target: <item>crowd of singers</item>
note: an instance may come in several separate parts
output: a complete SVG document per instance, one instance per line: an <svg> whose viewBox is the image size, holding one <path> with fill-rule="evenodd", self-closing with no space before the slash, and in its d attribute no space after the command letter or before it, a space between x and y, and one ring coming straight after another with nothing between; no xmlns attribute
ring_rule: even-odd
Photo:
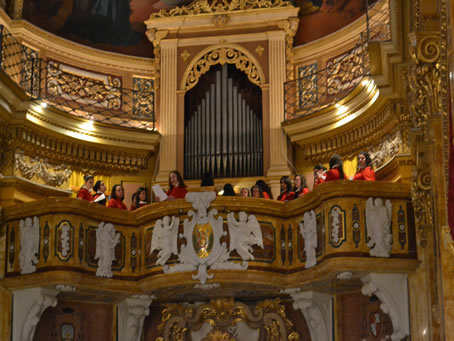
<svg viewBox="0 0 454 341"><path fill-rule="evenodd" d="M84 178L84 184L78 192L77 198L105 206L107 204L108 207L127 210L127 206L123 203L124 197L124 188L119 184L115 184L112 188L109 199L106 195L106 187L103 181L99 180L94 183L94 177L87 174ZM289 176L283 176L280 181L280 187L281 191L276 200L285 202L301 197L309 192L305 176L301 174L294 175L293 185ZM343 163L341 157L335 154L331 158L329 162L329 169L317 164L314 168L314 188L322 183L327 182L346 179L343 168ZM354 180L375 181L375 175L370 156L368 152L360 152L358 155L357 170L354 176L348 180ZM170 172L168 181L167 200L184 199L187 192L187 188L181 175L177 170ZM274 199L269 186L262 180L258 180L254 186L250 189L244 187L240 189L239 197L251 197L269 199ZM144 206L148 204L147 200L148 196L146 187L139 187L132 197L131 211ZM237 196L231 184L225 184L222 196ZM207 179L202 179L202 185L206 183ZM212 179L208 179L208 182L212 181Z"/></svg>

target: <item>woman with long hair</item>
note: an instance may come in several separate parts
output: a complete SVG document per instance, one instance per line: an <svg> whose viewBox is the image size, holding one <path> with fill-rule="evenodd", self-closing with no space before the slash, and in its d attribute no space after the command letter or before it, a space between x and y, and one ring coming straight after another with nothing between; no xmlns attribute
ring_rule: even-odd
<svg viewBox="0 0 454 341"><path fill-rule="evenodd" d="M124 196L124 192L123 187L119 184L115 184L112 189L111 194L111 198L108 203L108 207L121 209L123 210L127 210L126 206L123 202Z"/></svg>
<svg viewBox="0 0 454 341"><path fill-rule="evenodd" d="M254 185L251 189L251 197L256 198L264 198L263 192L261 187L258 185Z"/></svg>
<svg viewBox="0 0 454 341"><path fill-rule="evenodd" d="M186 186L183 179L181 175L177 170L174 170L169 173L169 179L168 181L169 189L167 192L168 200L180 199L184 199L187 192Z"/></svg>
<svg viewBox="0 0 454 341"><path fill-rule="evenodd" d="M147 189L144 187L139 187L134 196L133 197L133 198L130 210L132 211L136 209L147 205L148 204L147 199Z"/></svg>
<svg viewBox="0 0 454 341"><path fill-rule="evenodd" d="M306 180L305 176L301 174L297 174L294 178L294 190L293 190L295 195L294 199L295 199L309 193L309 189L308 189Z"/></svg>
<svg viewBox="0 0 454 341"><path fill-rule="evenodd" d="M293 199L295 195L295 194L292 190L292 186L290 178L287 176L282 176L280 180L281 192L277 199L278 201L282 201L285 202Z"/></svg>
<svg viewBox="0 0 454 341"><path fill-rule="evenodd" d="M340 156L336 154L334 154L331 158L329 162L330 169L327 171L325 182L333 181L337 180L341 180L345 179L345 177L343 169L343 164L342 160Z"/></svg>
<svg viewBox="0 0 454 341"><path fill-rule="evenodd" d="M363 151L358 154L358 164L357 171L354 176L352 180L356 180L375 181L375 173L372 165L372 161L368 152L363 152Z"/></svg>
<svg viewBox="0 0 454 341"><path fill-rule="evenodd" d="M93 196L91 195L91 191L93 187L94 181L94 177L91 175L85 175L84 178L84 184L80 189L77 194L77 199L85 200L91 202L93 201Z"/></svg>
<svg viewBox="0 0 454 341"><path fill-rule="evenodd" d="M273 196L271 190L264 180L257 180L256 185L257 185L261 188L263 196L266 199L273 199Z"/></svg>

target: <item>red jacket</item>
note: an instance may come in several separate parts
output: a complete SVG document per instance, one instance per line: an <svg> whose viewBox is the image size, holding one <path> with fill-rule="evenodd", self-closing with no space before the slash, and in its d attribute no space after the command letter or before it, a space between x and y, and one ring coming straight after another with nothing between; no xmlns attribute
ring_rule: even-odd
<svg viewBox="0 0 454 341"><path fill-rule="evenodd" d="M117 199L112 199L114 198L110 199L108 203L108 207L113 208L121 209L126 210L127 210L127 208L125 204L121 201Z"/></svg>
<svg viewBox="0 0 454 341"><path fill-rule="evenodd" d="M375 173L372 167L368 166L367 167L359 169L356 173L353 178L353 180L358 180L375 181Z"/></svg>
<svg viewBox="0 0 454 341"><path fill-rule="evenodd" d="M295 193L293 192L284 192L280 194L277 199L279 201L286 201L294 199L295 195Z"/></svg>
<svg viewBox="0 0 454 341"><path fill-rule="evenodd" d="M83 186L79 191L77 194L77 198L79 199L86 200L90 202L92 202L94 200L91 194L90 195L90 190Z"/></svg>
<svg viewBox="0 0 454 341"><path fill-rule="evenodd" d="M145 206L149 203L145 202L139 202L139 206L137 208L135 204L136 203L132 203L130 209L132 211L138 208L140 208Z"/></svg>
<svg viewBox="0 0 454 341"><path fill-rule="evenodd" d="M187 188L183 187L176 186L171 189L168 190L167 193L168 196L172 196L176 199L184 199L187 192Z"/></svg>
<svg viewBox="0 0 454 341"><path fill-rule="evenodd" d="M334 168L327 171L326 176L325 182L331 181L340 180L340 173L338 169L336 168Z"/></svg>
<svg viewBox="0 0 454 341"><path fill-rule="evenodd" d="M309 189L306 187L304 188L300 191L295 191L295 199L301 197L306 194L309 193Z"/></svg>
<svg viewBox="0 0 454 341"><path fill-rule="evenodd" d="M315 187L320 184L325 182L325 179L324 179L320 177L316 178L314 185L314 187Z"/></svg>

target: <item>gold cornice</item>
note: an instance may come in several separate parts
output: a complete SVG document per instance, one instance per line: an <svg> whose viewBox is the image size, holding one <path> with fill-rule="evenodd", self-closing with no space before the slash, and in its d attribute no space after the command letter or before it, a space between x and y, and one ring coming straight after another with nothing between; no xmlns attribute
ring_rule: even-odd
<svg viewBox="0 0 454 341"><path fill-rule="evenodd" d="M263 9L289 7L294 7L290 1L286 0L278 0L274 1L268 0L238 0L234 1L218 0L196 0L186 6L178 6L168 11L166 10L161 10L157 13L152 13L149 19L154 19L154 20L167 17L188 16L197 16L205 14L209 15L226 13L237 12L251 11Z"/></svg>
<svg viewBox="0 0 454 341"><path fill-rule="evenodd" d="M50 186L43 184L39 184L21 177L15 176L7 176L3 177L0 177L0 189L9 188L14 188L14 190L22 190L28 192L37 194L41 197L70 197L71 191L60 189Z"/></svg>

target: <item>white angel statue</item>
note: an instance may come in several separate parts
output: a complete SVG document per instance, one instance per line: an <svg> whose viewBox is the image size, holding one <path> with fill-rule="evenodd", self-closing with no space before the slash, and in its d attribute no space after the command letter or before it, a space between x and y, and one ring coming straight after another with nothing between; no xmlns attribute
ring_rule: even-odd
<svg viewBox="0 0 454 341"><path fill-rule="evenodd" d="M306 259L305 268L310 268L316 265L317 261L316 257L317 239L317 226L316 215L313 209L312 211L308 211L304 213L304 222L299 223L300 232L304 240L304 250L306 255Z"/></svg>
<svg viewBox="0 0 454 341"><path fill-rule="evenodd" d="M367 245L370 249L370 255L376 257L390 257L392 245L392 235L390 229L392 218L392 203L387 199L384 205L382 199L378 198L375 199L369 198L366 203L366 217L367 231L369 238Z"/></svg>
<svg viewBox="0 0 454 341"><path fill-rule="evenodd" d="M178 255L178 251L177 242L178 234L179 218L174 216L173 215L171 221L169 216L165 216L161 221L161 219L157 220L156 224L153 230L151 245L150 254L155 250L160 250L157 256L158 258L156 264L159 265L164 266L172 254Z"/></svg>
<svg viewBox="0 0 454 341"><path fill-rule="evenodd" d="M252 245L257 245L263 249L263 241L261 229L259 223L254 215L248 215L244 212L239 212L239 221L236 221L233 212L227 215L228 226L230 238L230 243L229 252L236 250L241 257L243 261L250 260L254 260L254 256L252 254Z"/></svg>
<svg viewBox="0 0 454 341"><path fill-rule="evenodd" d="M39 221L38 217L34 216L33 219L31 217L27 217L25 220L21 219L20 222L20 262L21 274L26 274L33 273L36 269L36 265L38 261L40 230Z"/></svg>
<svg viewBox="0 0 454 341"><path fill-rule="evenodd" d="M96 234L96 250L95 259L98 259L98 266L97 270L96 275L102 277L111 277L113 276L111 268L112 267L112 263L115 259L115 246L119 243L120 239L120 234L116 233L114 225L110 223L105 224L104 222L101 222L98 227Z"/></svg>

